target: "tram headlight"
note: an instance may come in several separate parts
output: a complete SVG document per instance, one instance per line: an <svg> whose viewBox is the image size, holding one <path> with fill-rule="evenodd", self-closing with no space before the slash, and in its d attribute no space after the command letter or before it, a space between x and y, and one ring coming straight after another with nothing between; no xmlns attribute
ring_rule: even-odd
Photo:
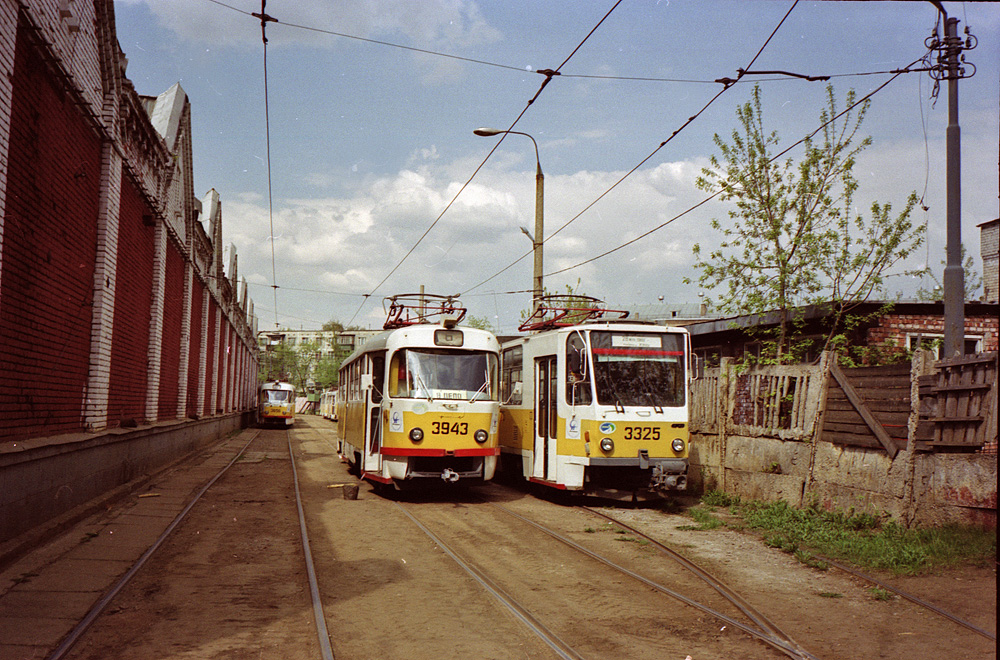
<svg viewBox="0 0 1000 660"><path fill-rule="evenodd" d="M680 438L675 438L672 442L671 446L675 453L683 453L685 446L684 441Z"/></svg>
<svg viewBox="0 0 1000 660"><path fill-rule="evenodd" d="M607 437L601 439L600 443L600 447L603 452L608 453L612 452L614 448L614 443L612 439Z"/></svg>
<svg viewBox="0 0 1000 660"><path fill-rule="evenodd" d="M484 430L480 429L475 431L474 438L476 442L482 444L488 441L488 433Z"/></svg>
<svg viewBox="0 0 1000 660"><path fill-rule="evenodd" d="M415 427L409 432L409 437L412 442L417 443L423 440L424 436L424 432L419 427Z"/></svg>

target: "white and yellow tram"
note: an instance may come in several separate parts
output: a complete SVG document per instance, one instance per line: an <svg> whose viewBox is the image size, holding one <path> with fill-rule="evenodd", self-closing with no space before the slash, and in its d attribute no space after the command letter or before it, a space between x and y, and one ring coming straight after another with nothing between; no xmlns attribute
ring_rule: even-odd
<svg viewBox="0 0 1000 660"><path fill-rule="evenodd" d="M440 297L423 296L415 316L401 316L408 296L397 296L387 299L393 302L386 331L369 339L341 364L338 394L340 453L353 471L366 480L397 487L429 479L451 482L462 480L484 481L493 478L498 455L499 391L499 344L491 332L456 325L466 310L456 307L452 297L429 303ZM438 315L440 323L426 322Z"/></svg>
<svg viewBox="0 0 1000 660"><path fill-rule="evenodd" d="M526 480L559 489L610 498L634 500L661 497L667 492L686 490L689 446L688 408L690 339L686 329L623 321L597 321L568 325L543 320L527 327L538 332L503 343L502 356L500 438L503 470L521 475Z"/></svg>
<svg viewBox="0 0 1000 660"><path fill-rule="evenodd" d="M337 393L337 389L330 389L323 392L320 401L320 412L321 416L328 420L337 421L336 397Z"/></svg>
<svg viewBox="0 0 1000 660"><path fill-rule="evenodd" d="M279 424L285 426L291 426L294 422L296 399L295 387L289 383L281 381L266 381L259 386L258 414L258 422L263 425L272 424Z"/></svg>

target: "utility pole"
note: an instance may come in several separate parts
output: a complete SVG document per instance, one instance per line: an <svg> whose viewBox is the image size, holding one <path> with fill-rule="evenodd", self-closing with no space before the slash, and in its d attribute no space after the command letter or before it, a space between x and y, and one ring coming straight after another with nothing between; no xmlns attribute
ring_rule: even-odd
<svg viewBox="0 0 1000 660"><path fill-rule="evenodd" d="M928 48L938 51L938 65L930 67L930 73L936 84L944 77L948 82L948 103L949 121L946 131L946 174L947 196L946 224L947 234L946 252L947 260L943 275L944 313L944 357L949 358L962 355L964 350L964 299L965 295L964 272L961 260L961 159L958 90L958 80L975 74L975 67L970 64L971 72L966 72L963 50L975 48L977 44L974 36L968 34L965 43L958 37L957 30L958 19L949 17L939 0L931 0L941 14L944 21L945 33L943 41L938 39L937 29L927 42Z"/></svg>

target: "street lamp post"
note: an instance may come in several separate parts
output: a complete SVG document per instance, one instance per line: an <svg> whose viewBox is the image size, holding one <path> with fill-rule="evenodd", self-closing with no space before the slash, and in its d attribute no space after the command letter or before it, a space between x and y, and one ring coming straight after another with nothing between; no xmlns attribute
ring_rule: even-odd
<svg viewBox="0 0 1000 660"><path fill-rule="evenodd" d="M540 163L539 153L537 143L533 137L527 133L489 128L478 128L473 131L475 135L489 137L504 134L514 134L526 136L532 141L536 155L536 187L534 236L532 240L533 246L533 286L532 311L537 310L543 293L543 258L544 204L544 178Z"/></svg>

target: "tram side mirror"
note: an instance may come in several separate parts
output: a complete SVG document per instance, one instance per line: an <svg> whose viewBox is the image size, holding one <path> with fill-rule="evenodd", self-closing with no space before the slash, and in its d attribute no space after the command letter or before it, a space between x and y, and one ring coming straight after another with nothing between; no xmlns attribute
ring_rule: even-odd
<svg viewBox="0 0 1000 660"><path fill-rule="evenodd" d="M360 385L362 390L371 389L373 385L373 376L370 374L361 374L360 379Z"/></svg>
<svg viewBox="0 0 1000 660"><path fill-rule="evenodd" d="M513 394L518 395L522 394L523 390L523 384L520 380L513 383Z"/></svg>

